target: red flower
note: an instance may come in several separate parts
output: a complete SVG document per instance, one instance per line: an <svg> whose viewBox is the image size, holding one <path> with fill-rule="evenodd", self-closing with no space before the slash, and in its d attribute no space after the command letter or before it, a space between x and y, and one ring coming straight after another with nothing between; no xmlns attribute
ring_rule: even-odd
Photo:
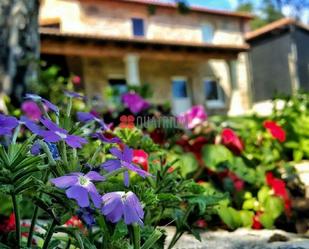
<svg viewBox="0 0 309 249"><path fill-rule="evenodd" d="M10 217L3 220L1 217L0 229L0 233L8 233L15 230L15 217L13 213L9 216Z"/></svg>
<svg viewBox="0 0 309 249"><path fill-rule="evenodd" d="M252 228L257 230L262 229L263 226L260 221L260 217L262 214L262 212L257 212L253 218L253 221Z"/></svg>
<svg viewBox="0 0 309 249"><path fill-rule="evenodd" d="M244 149L244 148L243 144L241 140L233 130L229 128L224 128L221 134L222 141L221 143L227 147L229 149L236 154L240 154Z"/></svg>
<svg viewBox="0 0 309 249"><path fill-rule="evenodd" d="M77 216L73 216L64 224L67 226L75 227L81 229L85 228L84 227L82 222Z"/></svg>
<svg viewBox="0 0 309 249"><path fill-rule="evenodd" d="M195 222L195 226L199 228L204 229L208 226L206 221L204 219L200 219Z"/></svg>
<svg viewBox="0 0 309 249"><path fill-rule="evenodd" d="M148 154L143 150L134 150L133 153L133 159L132 161L140 166L141 166L142 169L148 172L149 168L148 161Z"/></svg>
<svg viewBox="0 0 309 249"><path fill-rule="evenodd" d="M281 142L284 142L286 139L286 132L282 129L283 128L276 123L276 122L268 120L266 120L263 125L269 131L273 137L274 138Z"/></svg>
<svg viewBox="0 0 309 249"><path fill-rule="evenodd" d="M290 216L291 212L291 200L290 200L288 192L286 188L286 184L283 180L274 177L272 172L268 172L266 175L266 180L267 184L271 187L274 192L275 195L282 198L284 202L286 214L289 216Z"/></svg>
<svg viewBox="0 0 309 249"><path fill-rule="evenodd" d="M81 81L81 78L78 76L73 76L72 79L72 83L75 85L80 85Z"/></svg>
<svg viewBox="0 0 309 249"><path fill-rule="evenodd" d="M244 188L244 184L245 184L243 180L237 180L235 181L234 182L234 187L236 191L242 191Z"/></svg>

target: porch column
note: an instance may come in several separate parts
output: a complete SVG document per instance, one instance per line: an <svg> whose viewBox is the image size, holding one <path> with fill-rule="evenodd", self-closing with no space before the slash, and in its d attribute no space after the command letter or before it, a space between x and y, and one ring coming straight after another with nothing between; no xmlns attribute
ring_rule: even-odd
<svg viewBox="0 0 309 249"><path fill-rule="evenodd" d="M126 54L125 60L124 58L126 69L126 80L128 85L135 86L139 86L140 84L139 65L139 56L135 54L128 54L127 56Z"/></svg>
<svg viewBox="0 0 309 249"><path fill-rule="evenodd" d="M238 60L236 59L234 60L228 60L227 63L229 75L231 91L230 103L230 107L228 113L228 114L233 116L240 115L245 113L245 109L243 105L243 100L239 86L238 77Z"/></svg>

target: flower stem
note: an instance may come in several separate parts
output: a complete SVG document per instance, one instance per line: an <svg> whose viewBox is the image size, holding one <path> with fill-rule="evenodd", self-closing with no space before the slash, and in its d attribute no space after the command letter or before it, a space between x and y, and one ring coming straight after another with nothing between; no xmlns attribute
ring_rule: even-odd
<svg viewBox="0 0 309 249"><path fill-rule="evenodd" d="M21 238L21 234L20 219L20 215L18 201L15 194L13 192L11 195L13 204L15 219L16 235L16 240L17 248L20 248Z"/></svg>
<svg viewBox="0 0 309 249"><path fill-rule="evenodd" d="M140 230L140 226L137 224L133 224L133 237L134 249L140 249L141 239Z"/></svg>
<svg viewBox="0 0 309 249"><path fill-rule="evenodd" d="M21 128L20 123L15 129L12 140L12 144L15 144L19 133L20 131L20 126Z"/></svg>
<svg viewBox="0 0 309 249"><path fill-rule="evenodd" d="M47 249L53 235L55 227L56 227L56 221L54 218L47 232L44 242L42 249Z"/></svg>
<svg viewBox="0 0 309 249"><path fill-rule="evenodd" d="M67 117L70 117L72 106L72 97L69 97L68 101L69 100L67 107L66 114Z"/></svg>
<svg viewBox="0 0 309 249"><path fill-rule="evenodd" d="M91 159L90 158L90 163L91 165L95 163L95 159L96 160L98 155L102 150L102 145L99 145L93 155Z"/></svg>
<svg viewBox="0 0 309 249"><path fill-rule="evenodd" d="M68 164L67 153L65 141L61 141L61 147L62 155L65 166L66 167L68 167Z"/></svg>
<svg viewBox="0 0 309 249"><path fill-rule="evenodd" d="M41 111L45 117L49 119L50 121L51 119L49 115L45 108L43 103L40 101L38 103Z"/></svg>
<svg viewBox="0 0 309 249"><path fill-rule="evenodd" d="M27 243L27 247L31 247L33 235L36 222L38 215L39 207L36 205L34 209L33 215L31 220L31 224L29 229L29 233ZM42 179L45 184L48 179L49 173L49 172L47 169L44 174ZM41 198L42 194L41 195L40 193L39 198Z"/></svg>

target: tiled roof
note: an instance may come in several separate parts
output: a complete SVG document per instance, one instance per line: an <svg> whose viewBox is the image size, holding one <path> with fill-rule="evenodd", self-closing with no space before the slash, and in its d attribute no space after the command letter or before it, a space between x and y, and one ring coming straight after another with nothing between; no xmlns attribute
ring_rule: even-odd
<svg viewBox="0 0 309 249"><path fill-rule="evenodd" d="M155 45L185 47L190 48L213 49L217 49L229 51L245 51L249 49L249 45L246 44L242 45L232 45L204 43L200 42L173 41L165 40L153 39L149 39L134 37L131 38L127 37L111 36L95 35L91 34L79 33L62 32L56 29L49 28L45 28L41 27L40 32L41 36L64 38L80 39L92 41L112 41L124 43L144 44Z"/></svg>
<svg viewBox="0 0 309 249"><path fill-rule="evenodd" d="M249 32L245 35L245 39L248 41L250 41L275 30L283 28L289 25L293 25L297 26L301 28L309 31L309 26L303 25L305 24L300 23L293 19L289 18L283 18L281 19L276 21L262 27L256 30Z"/></svg>
<svg viewBox="0 0 309 249"><path fill-rule="evenodd" d="M190 11L197 12L205 13L213 15L226 16L239 18L246 19L251 19L254 17L251 14L242 12L236 12L221 10L217 10L204 7L197 6L193 6L189 5ZM135 3L147 5L151 5L168 8L177 8L177 4L175 3L171 3L163 2L160 0L113 0L115 1L119 1ZM87 0L82 0L85 1L89 1ZM105 0L100 0L103 1Z"/></svg>

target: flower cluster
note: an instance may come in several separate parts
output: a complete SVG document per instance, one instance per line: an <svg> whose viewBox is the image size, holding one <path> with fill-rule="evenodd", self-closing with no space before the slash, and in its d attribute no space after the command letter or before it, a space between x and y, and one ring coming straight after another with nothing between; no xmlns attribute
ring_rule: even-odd
<svg viewBox="0 0 309 249"><path fill-rule="evenodd" d="M112 192L101 195L96 187L95 183L106 181L110 175L117 175L123 172L125 186L129 186L129 171L135 172L144 178L151 175L148 172L148 156L146 152L142 150L134 150L123 144L121 140L110 132L109 126L100 118L92 113L82 112L77 112L77 120L82 123L86 123L93 122L99 126L89 137L99 140L103 144L117 144L121 147L113 147L109 150L113 158L107 160L101 164L101 168L106 174L102 176L100 170L96 171L92 169L88 173L74 172L53 178L49 180L54 186L65 191L67 198L75 200L80 208L77 213L77 216L73 216L65 225L72 226L82 227L81 222L82 220L87 226L91 226L95 223L94 214L98 209L111 222L118 222L121 218L128 224L138 223L143 224L142 220L144 216L142 205L136 195L132 192ZM67 151L58 152L58 143L62 141L62 145L70 147L74 149L81 148L88 142L84 137L74 134L75 129L69 130L65 129L60 126L59 117L61 117L57 106L45 99L37 95L31 94L27 94L25 98L29 99L23 104L23 112L27 115L20 117L19 121L17 118L0 114L0 136L13 136L16 141L19 130L18 127L23 125L32 133L37 136L30 149L31 155L37 155L46 152L46 148L54 160L61 160L61 156ZM84 99L83 96L73 92L65 92L65 95L72 100L72 98ZM58 117L54 123L47 112L49 110L53 111ZM146 106L144 102L142 107L138 107L139 111ZM9 219L7 227L9 228L11 222ZM47 108L43 112L41 108ZM128 96L124 99L128 100Z"/></svg>

